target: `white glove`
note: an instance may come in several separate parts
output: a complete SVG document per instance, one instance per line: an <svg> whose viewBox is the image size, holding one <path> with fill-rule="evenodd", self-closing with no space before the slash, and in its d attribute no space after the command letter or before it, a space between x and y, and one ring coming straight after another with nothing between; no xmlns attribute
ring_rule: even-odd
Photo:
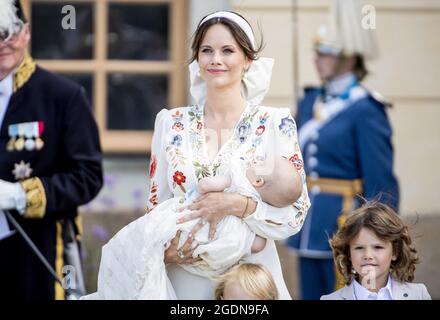
<svg viewBox="0 0 440 320"><path fill-rule="evenodd" d="M17 183L8 182L0 179L0 209L9 210L13 209L17 210L20 214L24 214L26 207L26 194L20 183L16 182Z"/></svg>

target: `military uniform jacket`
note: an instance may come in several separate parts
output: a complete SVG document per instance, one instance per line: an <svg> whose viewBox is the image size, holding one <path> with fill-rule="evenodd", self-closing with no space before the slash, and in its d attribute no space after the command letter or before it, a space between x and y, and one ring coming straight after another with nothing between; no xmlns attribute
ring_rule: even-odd
<svg viewBox="0 0 440 320"><path fill-rule="evenodd" d="M102 183L101 153L97 127L82 88L71 82L46 71L36 66L35 71L31 74L26 82L21 85L12 96L3 122L0 134L0 178L9 181L25 180L32 177L38 177L42 183L46 200L45 212L33 214L47 218L74 217L78 206L90 201L98 192ZM19 151L15 148L9 152L6 148L11 137L8 132L12 124L37 123L42 127L40 137L44 144L41 150L34 149L29 151L24 148ZM14 170L22 161L29 170Z"/></svg>
<svg viewBox="0 0 440 320"><path fill-rule="evenodd" d="M56 247L62 235L57 221L76 218L78 206L91 200L98 192L102 185L101 151L97 127L83 89L79 86L68 80L48 72L35 65L31 57L27 57L14 75L14 92L10 99L0 132L0 179L13 182L20 181L26 192L27 209L24 217L13 211L14 216L50 263L54 265L56 256L61 254ZM17 233L11 237L0 242L0 274L12 280L0 291L9 292L13 298L15 292L18 297L33 298L53 298L53 280ZM49 280L51 288L46 288Z"/></svg>
<svg viewBox="0 0 440 320"><path fill-rule="evenodd" d="M299 131L299 139L304 158L306 174L310 180L324 178L329 179L348 180L361 179L363 192L362 196L368 199L376 198L380 195L380 201L388 204L397 209L399 198L398 184L393 172L393 149L391 141L392 132L384 104L373 97L371 93L359 85L355 85L348 93L346 97L337 98L341 101L324 103L323 111L329 104L327 120L319 124L310 123L314 118L314 106L323 91L317 88L307 88L298 109L297 120ZM332 254L328 241L338 228L337 220L342 211L343 197L337 194L322 192L318 185L310 190L311 207L301 232L287 240L288 245L297 250L302 257L331 258Z"/></svg>

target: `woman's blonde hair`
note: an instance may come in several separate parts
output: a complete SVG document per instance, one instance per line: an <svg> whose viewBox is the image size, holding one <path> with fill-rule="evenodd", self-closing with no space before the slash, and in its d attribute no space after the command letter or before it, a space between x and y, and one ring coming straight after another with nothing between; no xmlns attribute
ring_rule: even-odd
<svg viewBox="0 0 440 320"><path fill-rule="evenodd" d="M270 272L263 266L259 264L247 263L243 263L235 266L230 269L218 278L218 283L215 290L215 297L218 301L223 298L225 288L228 283L237 282L248 295L263 300L278 300L278 292L273 278Z"/></svg>
<svg viewBox="0 0 440 320"><path fill-rule="evenodd" d="M333 255L336 269L343 277L346 285L350 284L352 280L352 265L350 257L350 243L359 233L362 228L366 228L374 232L377 237L384 241L390 241L392 244L393 253L396 257L396 261L391 261L390 272L391 276L396 280L403 282L411 282L414 278L415 266L419 261L417 251L412 243L408 228L403 222L396 212L388 206L376 201L367 202L349 216L342 227L329 241L333 251Z"/></svg>

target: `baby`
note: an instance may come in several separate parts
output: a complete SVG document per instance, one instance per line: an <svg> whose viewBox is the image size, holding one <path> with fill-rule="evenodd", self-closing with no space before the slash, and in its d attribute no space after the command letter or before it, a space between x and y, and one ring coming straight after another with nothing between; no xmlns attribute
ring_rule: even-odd
<svg viewBox="0 0 440 320"><path fill-rule="evenodd" d="M285 207L295 202L301 194L302 188L300 181L293 176L295 173L294 168L290 162L284 157L279 157L268 160L256 161L251 164L247 170L240 165L233 165L229 174L211 177L207 177L200 180L195 190L190 195L185 203L190 203L203 194L210 192L217 192L221 191L232 192L236 192L254 199L255 200L261 200L275 207ZM250 248L252 254L260 251L265 247L266 239L260 237L256 234ZM200 244L207 242L207 237L209 226L205 226L205 232L195 234L195 240ZM225 240L232 228L225 231L225 235L221 234L218 228L216 239ZM191 228L195 223L190 224L182 227L182 232L190 232ZM238 218L234 216L227 216L222 220L232 220L235 224ZM187 238L187 236L181 237L179 245L183 245ZM205 255L209 254L209 250L204 247ZM233 263L224 268L228 269ZM221 221L226 225L227 221ZM216 246L215 241L212 245ZM218 258L216 255L213 260Z"/></svg>
<svg viewBox="0 0 440 320"><path fill-rule="evenodd" d="M240 163L232 164L229 173L225 175L204 178L200 180L195 190L190 190L184 197L175 197L164 201L147 214L129 224L121 230L103 247L98 279L98 291L90 295L81 298L86 299L177 299L173 288L166 274L164 259L164 252L169 246L177 231L182 230L178 247L182 246L199 220L195 219L181 224L175 223L178 219L188 214L188 210L180 210L202 194L218 191L235 192L256 200L261 200L275 207L284 207L296 202L302 191L302 185L293 165L285 157L277 157L270 160L255 162L247 169ZM201 257L200 261L190 264L179 265L190 272L201 276L214 278L223 273L246 256L264 249L266 240L256 235L243 220L235 216L228 215L219 222L213 241L208 239L209 225L205 224L194 236L193 246L197 246L193 253L193 257Z"/></svg>

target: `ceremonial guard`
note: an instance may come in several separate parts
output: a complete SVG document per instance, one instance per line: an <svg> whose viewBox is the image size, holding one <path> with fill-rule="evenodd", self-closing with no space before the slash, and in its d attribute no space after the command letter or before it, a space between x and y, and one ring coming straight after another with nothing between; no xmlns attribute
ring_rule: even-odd
<svg viewBox="0 0 440 320"><path fill-rule="evenodd" d="M289 239L287 244L299 254L300 287L302 299L316 299L335 290L335 274L331 250L328 241L352 209L358 205L356 195L360 195L368 199L374 198L386 203L397 209L399 200L398 183L393 173L393 149L391 139L392 131L387 114L388 105L379 95L368 90L360 83L367 74L364 60L372 58L377 54L371 31L361 26L361 7L354 1L334 1L330 24L326 27L320 27L315 45L316 59L316 67L323 84L318 88L306 87L304 96L299 105L296 119L299 131L299 141L303 154L311 205L310 209L301 232Z"/></svg>
<svg viewBox="0 0 440 320"><path fill-rule="evenodd" d="M30 29L19 2L14 0L1 0L0 7L0 216L0 276L1 282L0 299L65 299L65 289L74 289L83 295L84 291L79 251L79 237L81 233L77 210L78 206L86 203L96 196L102 185L102 158L97 127L83 89L76 84L39 67L26 51L30 38ZM60 279L70 273L70 279L61 286L50 272L51 267ZM38 250L33 249L20 231L21 228ZM36 250L41 253L48 266L37 257ZM18 227L10 222L17 221ZM70 268L62 268L68 264Z"/></svg>

